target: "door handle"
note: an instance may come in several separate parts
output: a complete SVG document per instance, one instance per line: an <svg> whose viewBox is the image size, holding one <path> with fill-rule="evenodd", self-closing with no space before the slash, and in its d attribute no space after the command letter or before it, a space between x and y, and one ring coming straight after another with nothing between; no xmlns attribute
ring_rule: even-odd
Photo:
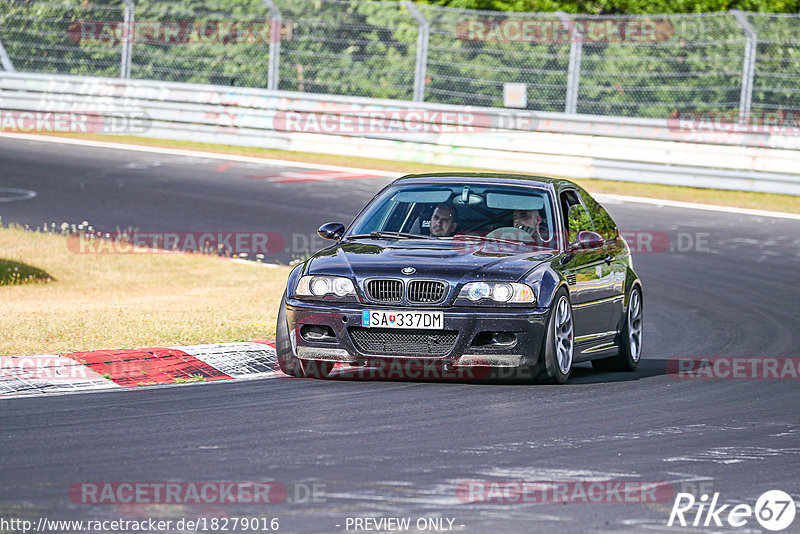
<svg viewBox="0 0 800 534"><path fill-rule="evenodd" d="M604 261L609 264L611 264L612 263L614 259L613 255L607 253L604 258Z"/></svg>

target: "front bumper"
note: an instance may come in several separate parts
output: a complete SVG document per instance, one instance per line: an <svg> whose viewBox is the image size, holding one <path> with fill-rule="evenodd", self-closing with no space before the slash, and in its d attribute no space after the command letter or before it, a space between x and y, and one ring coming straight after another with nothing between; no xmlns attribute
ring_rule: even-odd
<svg viewBox="0 0 800 534"><path fill-rule="evenodd" d="M337 304L286 299L286 315L292 350L295 356L307 360L347 363L357 366L381 365L394 360L407 361L434 362L451 368L466 367L513 368L536 365L542 348L550 309L546 308L487 308L469 307L413 308L399 306L390 309L399 311L444 311L444 331L456 331L455 342L439 351L437 355L414 350L407 354L400 354L396 349L391 355L368 351L354 339L353 329L361 327L362 309L388 309L383 306L362 305L358 303ZM305 325L329 327L333 334L320 341L303 334ZM488 342L491 333L503 333L504 343ZM403 329L393 329L391 333L404 334Z"/></svg>

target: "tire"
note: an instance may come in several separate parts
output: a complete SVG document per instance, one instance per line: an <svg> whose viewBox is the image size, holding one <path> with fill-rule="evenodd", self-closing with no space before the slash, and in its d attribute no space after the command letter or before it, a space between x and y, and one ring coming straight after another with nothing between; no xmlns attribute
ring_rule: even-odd
<svg viewBox="0 0 800 534"><path fill-rule="evenodd" d="M562 384L568 380L572 368L574 353L574 329L572 309L567 292L563 287L557 291L553 300L542 352L543 359L540 363L541 370L538 381L545 383Z"/></svg>
<svg viewBox="0 0 800 534"><path fill-rule="evenodd" d="M293 354L291 340L286 319L285 304L285 295L282 299L277 320L276 333L276 358L280 369L287 375L300 378L308 377L313 378L327 378L333 369L335 364L331 362L308 360L304 360L297 357Z"/></svg>
<svg viewBox="0 0 800 534"><path fill-rule="evenodd" d="M285 295L281 301L276 328L276 357L278 365L281 371L290 376L301 378L305 377L304 369L301 360L295 356L292 351L292 346L286 319L285 302Z"/></svg>
<svg viewBox="0 0 800 534"><path fill-rule="evenodd" d="M626 311L623 327L619 334L619 354L615 357L592 360L593 369L601 371L617 371L630 372L637 369L641 357L643 325L643 306L642 293L639 286L635 285L631 291L628 307Z"/></svg>

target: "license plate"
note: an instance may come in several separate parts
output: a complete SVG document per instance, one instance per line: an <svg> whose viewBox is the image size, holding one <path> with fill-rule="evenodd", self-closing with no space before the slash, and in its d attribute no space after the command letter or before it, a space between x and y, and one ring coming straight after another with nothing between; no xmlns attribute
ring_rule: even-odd
<svg viewBox="0 0 800 534"><path fill-rule="evenodd" d="M362 310L362 327L369 327L397 328L420 329L444 329L444 313L440 311L395 311L373 310Z"/></svg>

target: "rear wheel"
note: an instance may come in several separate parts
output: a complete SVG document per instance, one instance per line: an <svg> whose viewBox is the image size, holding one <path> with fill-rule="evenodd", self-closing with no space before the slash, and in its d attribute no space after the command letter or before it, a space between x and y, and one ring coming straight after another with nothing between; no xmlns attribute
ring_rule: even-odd
<svg viewBox="0 0 800 534"><path fill-rule="evenodd" d="M641 290L638 286L634 286L631 293L623 327L619 335L619 352L617 356L592 361L593 368L602 371L634 371L638 366L641 357L643 325L643 310Z"/></svg>
<svg viewBox="0 0 800 534"><path fill-rule="evenodd" d="M540 380L546 383L562 384L566 382L569 377L573 363L574 341L573 320L571 304L566 290L562 288L556 293L552 306L543 348L541 367Z"/></svg>

